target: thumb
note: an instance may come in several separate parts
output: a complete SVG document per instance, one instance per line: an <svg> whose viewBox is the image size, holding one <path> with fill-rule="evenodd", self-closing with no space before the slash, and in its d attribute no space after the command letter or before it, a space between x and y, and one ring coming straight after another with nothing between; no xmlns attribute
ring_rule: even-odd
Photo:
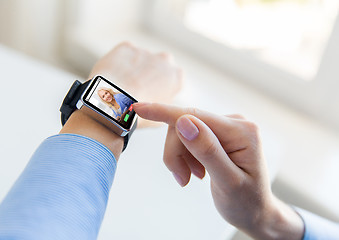
<svg viewBox="0 0 339 240"><path fill-rule="evenodd" d="M177 119L176 125L176 129L178 137L186 148L193 156L197 160L202 164L209 173L210 177L216 180L228 181L229 180L233 181L236 176L240 173L238 167L232 162L223 148L215 134L212 131L204 122L194 116L190 115L184 115Z"/></svg>

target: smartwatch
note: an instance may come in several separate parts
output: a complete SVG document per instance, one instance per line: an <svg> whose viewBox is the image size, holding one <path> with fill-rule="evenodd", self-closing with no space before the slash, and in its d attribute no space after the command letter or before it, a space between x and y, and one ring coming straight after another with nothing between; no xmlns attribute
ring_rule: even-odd
<svg viewBox="0 0 339 240"><path fill-rule="evenodd" d="M62 125L64 125L73 112L77 109L82 109L85 113L111 130L118 135L124 138L124 143L123 152L126 148L129 140L137 125L137 117L132 104L138 102L133 97L110 81L102 76L96 76L82 84L78 79L74 82L63 101L61 108L60 107Z"/></svg>

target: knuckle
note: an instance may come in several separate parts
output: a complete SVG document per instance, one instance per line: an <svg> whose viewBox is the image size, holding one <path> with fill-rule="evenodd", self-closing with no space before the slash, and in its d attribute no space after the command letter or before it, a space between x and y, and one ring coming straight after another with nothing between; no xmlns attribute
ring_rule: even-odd
<svg viewBox="0 0 339 240"><path fill-rule="evenodd" d="M234 114L232 115L231 116L231 117L243 120L247 119L241 114Z"/></svg>
<svg viewBox="0 0 339 240"><path fill-rule="evenodd" d="M190 108L186 108L185 111L186 113L190 115L197 116L199 112L199 110L197 108L193 107L188 107Z"/></svg>
<svg viewBox="0 0 339 240"><path fill-rule="evenodd" d="M170 60L172 57L173 56L169 53L165 52L162 52L158 54L158 56L166 60Z"/></svg>
<svg viewBox="0 0 339 240"><path fill-rule="evenodd" d="M125 41L121 42L121 43L117 45L115 49L122 51L127 49L132 50L137 50L137 47L130 42L128 41Z"/></svg>
<svg viewBox="0 0 339 240"><path fill-rule="evenodd" d="M219 149L216 143L212 141L208 143L202 148L202 155L206 158L211 158L217 155L219 150Z"/></svg>
<svg viewBox="0 0 339 240"><path fill-rule="evenodd" d="M250 137L249 139L251 140L252 144L256 144L256 143L260 142L259 129L258 125L252 122L246 122L246 131L249 133Z"/></svg>
<svg viewBox="0 0 339 240"><path fill-rule="evenodd" d="M118 46L129 47L133 46L131 42L127 41L125 41L121 42Z"/></svg>
<svg viewBox="0 0 339 240"><path fill-rule="evenodd" d="M253 133L257 133L259 130L258 126L254 122L248 121L246 121L245 125L247 130Z"/></svg>

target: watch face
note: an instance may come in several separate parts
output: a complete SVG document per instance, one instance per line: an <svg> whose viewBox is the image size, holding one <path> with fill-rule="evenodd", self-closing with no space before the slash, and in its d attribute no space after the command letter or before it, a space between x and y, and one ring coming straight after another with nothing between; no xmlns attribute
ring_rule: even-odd
<svg viewBox="0 0 339 240"><path fill-rule="evenodd" d="M83 100L85 104L86 104L107 118L116 123L120 126L125 129L130 129L132 123L135 115L132 104L138 101L132 97L127 93L106 79L98 75L91 83L89 87L83 96Z"/></svg>

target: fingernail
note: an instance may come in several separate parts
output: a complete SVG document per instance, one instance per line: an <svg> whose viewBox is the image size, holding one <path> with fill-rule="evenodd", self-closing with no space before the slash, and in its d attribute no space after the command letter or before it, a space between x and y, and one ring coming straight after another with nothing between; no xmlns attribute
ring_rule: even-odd
<svg viewBox="0 0 339 240"><path fill-rule="evenodd" d="M185 184L183 180L180 176L180 175L174 172L172 173L174 177L180 186L183 187L185 186Z"/></svg>
<svg viewBox="0 0 339 240"><path fill-rule="evenodd" d="M199 132L199 130L189 118L185 117L181 117L177 122L177 127L179 131L183 137L190 141L194 139L198 136Z"/></svg>

